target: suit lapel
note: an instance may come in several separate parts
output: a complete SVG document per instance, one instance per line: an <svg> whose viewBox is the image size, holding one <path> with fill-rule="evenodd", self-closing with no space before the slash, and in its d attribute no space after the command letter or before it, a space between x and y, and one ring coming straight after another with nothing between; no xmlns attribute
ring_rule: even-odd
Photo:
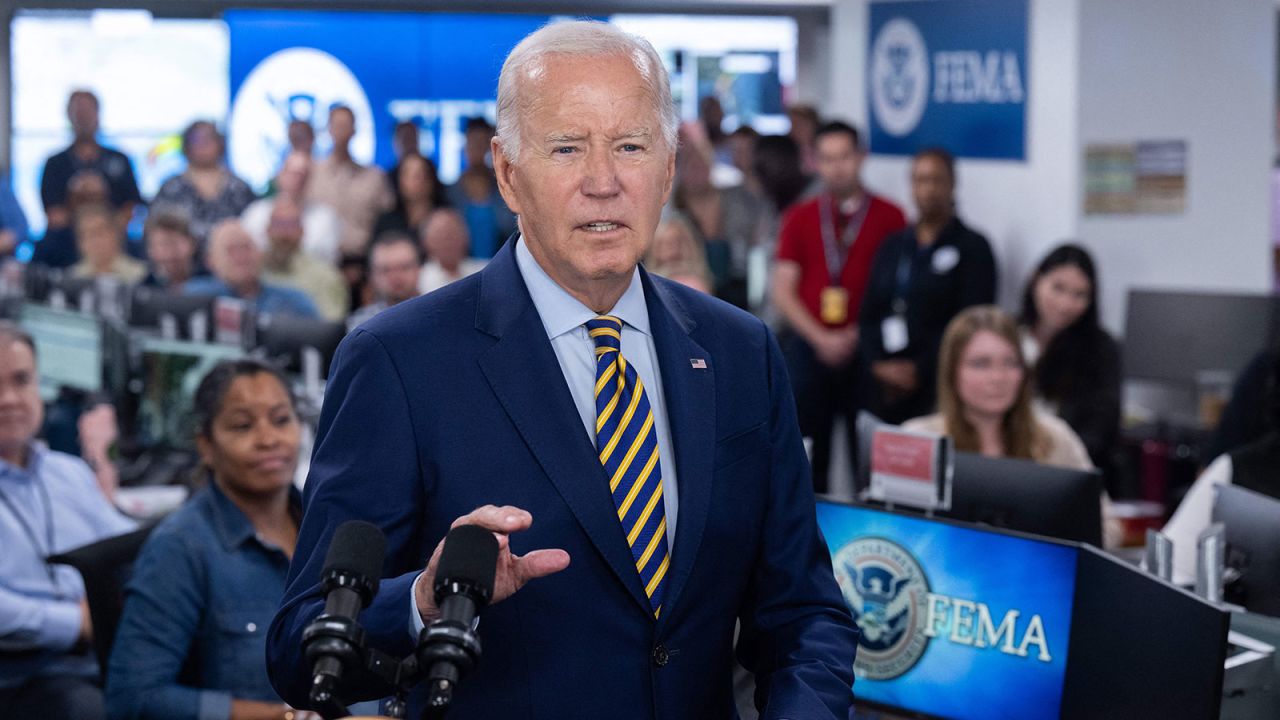
<svg viewBox="0 0 1280 720"><path fill-rule="evenodd" d="M508 416L548 477L604 560L646 613L650 602L645 594L608 490L608 483L592 443L586 435L547 334L518 269L513 251L514 243L509 241L483 272L475 327L499 340L479 358L482 371Z"/></svg>
<svg viewBox="0 0 1280 720"><path fill-rule="evenodd" d="M690 336L695 324L678 300L656 283L642 269L642 275L651 328L659 362L676 465L679 502L674 545L672 549L665 608L674 608L690 575L699 549L709 510L715 437L715 365L712 356ZM704 361L706 368L694 368L694 360ZM664 612L659 622L670 616L670 612Z"/></svg>

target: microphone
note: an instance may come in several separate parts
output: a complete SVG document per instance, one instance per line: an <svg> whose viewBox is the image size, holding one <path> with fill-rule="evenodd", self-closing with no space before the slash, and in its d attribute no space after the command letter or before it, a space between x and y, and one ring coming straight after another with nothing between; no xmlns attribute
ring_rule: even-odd
<svg viewBox="0 0 1280 720"><path fill-rule="evenodd" d="M441 714L451 703L453 688L459 680L474 668L480 658L481 650L479 638L474 629L475 619L492 597L499 545L494 533L474 525L462 525L448 532L437 568L434 590L436 603L441 616L422 631L416 653L420 668L428 668L426 679L429 688L428 709Z"/></svg>
<svg viewBox="0 0 1280 720"><path fill-rule="evenodd" d="M361 666L365 632L357 622L359 611L368 606L378 589L385 554L386 538L375 525L363 521L351 520L338 527L328 549L322 574L322 588L326 596L324 612L308 626L303 635L304 656L312 668L312 685L309 698L314 707L328 710L336 715L345 715L345 709L333 695L344 675Z"/></svg>

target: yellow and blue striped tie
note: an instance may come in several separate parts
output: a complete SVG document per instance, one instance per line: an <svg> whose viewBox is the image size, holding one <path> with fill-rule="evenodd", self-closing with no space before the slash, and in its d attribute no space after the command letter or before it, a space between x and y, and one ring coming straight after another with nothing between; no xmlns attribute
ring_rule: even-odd
<svg viewBox="0 0 1280 720"><path fill-rule="evenodd" d="M635 370L623 357L620 351L621 320L611 316L600 316L585 323L594 344L597 363L595 391L597 447L600 459L610 480L610 489L616 510L655 617L660 615L669 560L667 544L661 468L653 414L641 380Z"/></svg>

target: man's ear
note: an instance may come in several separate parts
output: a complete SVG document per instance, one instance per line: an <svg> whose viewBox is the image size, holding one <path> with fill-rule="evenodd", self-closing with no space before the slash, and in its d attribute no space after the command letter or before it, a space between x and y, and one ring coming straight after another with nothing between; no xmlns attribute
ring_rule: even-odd
<svg viewBox="0 0 1280 720"><path fill-rule="evenodd" d="M671 151L667 160L666 175L663 194L663 206L669 202L673 186L676 167L677 152Z"/></svg>
<svg viewBox="0 0 1280 720"><path fill-rule="evenodd" d="M516 194L514 190L514 181L513 176L517 167L509 161L498 138L495 136L491 141L491 155L496 178L501 196L509 209L518 216L521 212Z"/></svg>

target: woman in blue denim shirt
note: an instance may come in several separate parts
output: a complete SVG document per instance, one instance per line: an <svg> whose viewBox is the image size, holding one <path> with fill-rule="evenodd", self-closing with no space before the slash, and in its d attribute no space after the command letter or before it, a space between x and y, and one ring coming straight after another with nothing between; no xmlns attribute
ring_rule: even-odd
<svg viewBox="0 0 1280 720"><path fill-rule="evenodd" d="M282 703L269 684L265 666L265 634L284 590L289 561L295 549L300 507L292 482L300 445L300 427L294 400L283 377L274 368L254 359L221 362L202 381L194 398L198 425L197 444L203 465L210 470L211 483L155 529L138 558L109 664L106 705L111 719L136 718L244 720L295 718L309 713L295 713Z"/></svg>

